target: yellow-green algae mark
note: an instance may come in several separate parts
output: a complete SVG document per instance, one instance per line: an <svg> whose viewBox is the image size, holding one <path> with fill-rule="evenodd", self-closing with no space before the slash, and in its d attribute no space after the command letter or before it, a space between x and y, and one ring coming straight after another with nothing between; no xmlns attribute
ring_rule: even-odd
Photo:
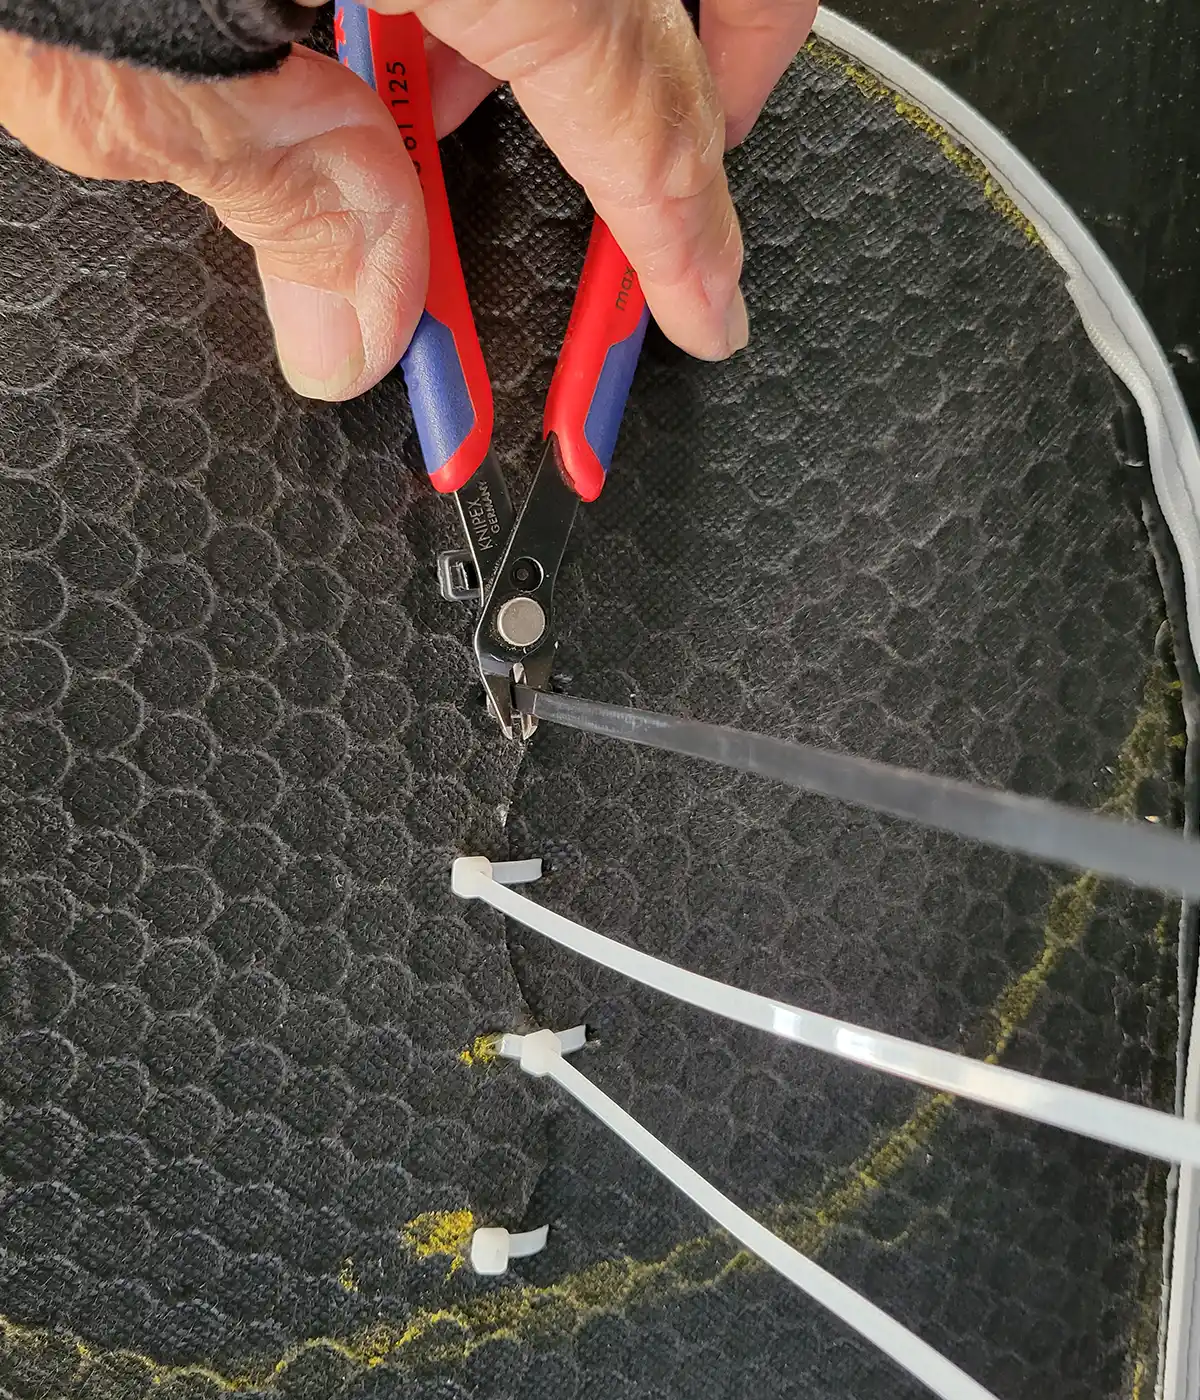
<svg viewBox="0 0 1200 1400"><path fill-rule="evenodd" d="M229 1393L271 1386L301 1355L324 1351L366 1368L399 1359L426 1364L452 1363L492 1340L552 1341L595 1316L711 1287L733 1270L765 1266L743 1250L731 1253L728 1237L715 1233L681 1242L660 1259L605 1261L549 1285L503 1288L451 1306L415 1313L401 1323L383 1322L346 1340L321 1337L300 1341L274 1363L249 1364L239 1373L222 1373L203 1365L171 1366L134 1352L99 1349L78 1338L0 1319L0 1330L8 1342L35 1351L71 1349L86 1367L121 1370L135 1367L156 1386L195 1376ZM947 1094L934 1094L811 1202L782 1205L764 1214L764 1222L804 1253L817 1254L833 1230L853 1216L924 1147L955 1100ZM1094 907L1099 882L1085 874L1055 892L1044 928L1042 951L1035 963L1001 993L985 1021L991 1041L986 1059L998 1060L1052 973L1081 938ZM1145 688L1143 704L1116 760L1114 786L1100 809L1114 815L1133 816L1139 782L1154 772L1167 749L1169 721L1166 672L1155 662ZM436 1256L462 1238L470 1212L427 1215L406 1239Z"/></svg>
<svg viewBox="0 0 1200 1400"><path fill-rule="evenodd" d="M492 1064L498 1059L499 1053L500 1035L492 1033L476 1037L470 1046L460 1051L457 1057L459 1062L470 1067L474 1067Z"/></svg>
<svg viewBox="0 0 1200 1400"><path fill-rule="evenodd" d="M1135 1364L1131 1395L1131 1400L1143 1400L1143 1391L1148 1372L1145 1362L1142 1358L1138 1358Z"/></svg>
<svg viewBox="0 0 1200 1400"><path fill-rule="evenodd" d="M417 1216L402 1228L401 1235L408 1247L421 1259L429 1259L441 1256L451 1260L450 1273L454 1272L464 1261L475 1226L474 1214L467 1209L446 1212L428 1212Z"/></svg>
<svg viewBox="0 0 1200 1400"><path fill-rule="evenodd" d="M935 143L948 161L982 188L986 200L1004 219L1022 232L1031 243L1041 244L1042 240L1033 224L980 158L954 138L949 131L915 103L887 86L876 74L860 66L847 55L821 39L812 36L805 47L805 52L814 62L825 68L839 71L869 99L890 104L899 116Z"/></svg>

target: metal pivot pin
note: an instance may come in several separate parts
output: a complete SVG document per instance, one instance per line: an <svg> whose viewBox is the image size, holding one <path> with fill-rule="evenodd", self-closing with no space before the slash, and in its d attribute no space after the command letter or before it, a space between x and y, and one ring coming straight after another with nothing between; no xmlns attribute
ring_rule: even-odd
<svg viewBox="0 0 1200 1400"><path fill-rule="evenodd" d="M495 626L500 638L509 646L516 648L528 648L536 645L544 636L547 624L545 611L535 598L524 596L516 596L505 601L496 614Z"/></svg>

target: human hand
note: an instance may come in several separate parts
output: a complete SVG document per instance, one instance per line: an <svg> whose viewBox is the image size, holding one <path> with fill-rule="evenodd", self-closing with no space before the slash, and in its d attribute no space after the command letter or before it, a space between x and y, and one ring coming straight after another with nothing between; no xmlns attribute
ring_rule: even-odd
<svg viewBox="0 0 1200 1400"><path fill-rule="evenodd" d="M43 158L83 176L173 182L210 205L224 224L254 248L283 372L299 394L338 401L365 391L397 364L420 318L426 289L428 245L419 183L392 118L375 94L338 63L298 46L276 71L210 83L184 79L0 33L0 123ZM611 228L640 278L650 308L663 331L683 349L703 358L722 359L747 343L747 320L740 290L742 238L722 170L724 149L747 133L767 95L807 34L818 0L704 0L701 29L708 62L678 0L581 0L562 6L542 0L375 0L380 12L416 11L430 35L430 71L439 136L455 128L499 81L508 82L526 114Z"/></svg>

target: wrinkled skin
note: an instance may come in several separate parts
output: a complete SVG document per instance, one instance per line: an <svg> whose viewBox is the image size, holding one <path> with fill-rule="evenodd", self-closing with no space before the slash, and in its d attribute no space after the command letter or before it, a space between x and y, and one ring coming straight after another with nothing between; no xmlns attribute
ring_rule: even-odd
<svg viewBox="0 0 1200 1400"><path fill-rule="evenodd" d="M386 107L351 72L327 58L297 46L277 71L215 83L189 81L0 33L0 122L42 157L85 177L173 182L210 205L225 225L254 248L283 371L298 393L336 401L364 392L395 365L414 331L425 297L428 239L417 177ZM651 309L662 330L685 350L703 358L721 359L745 345L749 329L739 285L743 243L723 172L723 152L746 135L771 89L809 32L817 0L703 0L701 47L678 0L375 0L378 11L417 11L430 37L429 56L439 134L453 130L498 82L508 82L527 115L609 225L640 276Z"/></svg>

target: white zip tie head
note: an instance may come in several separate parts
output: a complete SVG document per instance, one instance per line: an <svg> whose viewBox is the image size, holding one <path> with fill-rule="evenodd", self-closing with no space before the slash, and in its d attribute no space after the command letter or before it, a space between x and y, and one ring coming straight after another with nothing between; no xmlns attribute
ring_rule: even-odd
<svg viewBox="0 0 1200 1400"><path fill-rule="evenodd" d="M540 1252L545 1248L548 1237L548 1225L534 1230L520 1233L511 1233L503 1227L485 1227L476 1229L472 1237L469 1256L471 1266L477 1274L494 1276L505 1273L512 1259L528 1257Z"/></svg>
<svg viewBox="0 0 1200 1400"><path fill-rule="evenodd" d="M452 866L451 879L452 892L460 898L469 899L479 898L483 890L490 884L512 885L530 883L541 877L543 861L539 858L507 862L492 862L485 857L475 856L463 856L455 859Z"/></svg>
<svg viewBox="0 0 1200 1400"><path fill-rule="evenodd" d="M550 1073L562 1055L574 1053L586 1045L586 1027L581 1025L559 1033L544 1029L527 1035L507 1034L501 1038L498 1053L503 1058L519 1061L522 1070L536 1077L542 1077Z"/></svg>
<svg viewBox="0 0 1200 1400"><path fill-rule="evenodd" d="M480 897L481 892L492 882L492 863L485 857L475 857L467 856L456 858L453 863L451 874L451 890L457 897L464 899L474 899Z"/></svg>

